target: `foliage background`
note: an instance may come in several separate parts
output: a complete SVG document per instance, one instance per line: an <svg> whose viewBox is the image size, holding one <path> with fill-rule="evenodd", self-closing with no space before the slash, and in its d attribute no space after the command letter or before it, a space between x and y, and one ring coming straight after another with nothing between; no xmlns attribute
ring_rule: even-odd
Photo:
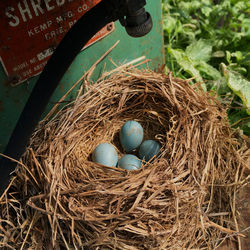
<svg viewBox="0 0 250 250"><path fill-rule="evenodd" d="M164 34L166 54L166 71L172 71L173 75L178 77L185 78L193 77L195 81L203 81L202 87L212 94L216 94L222 103L228 107L228 114L229 120L233 127L241 129L244 134L250 136L250 31L250 0L187 0L183 1L177 0L162 0Z"/></svg>

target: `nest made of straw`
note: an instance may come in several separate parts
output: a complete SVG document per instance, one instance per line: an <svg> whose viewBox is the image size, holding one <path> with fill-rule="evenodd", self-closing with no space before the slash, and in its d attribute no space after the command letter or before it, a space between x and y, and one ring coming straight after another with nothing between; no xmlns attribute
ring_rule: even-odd
<svg viewBox="0 0 250 250"><path fill-rule="evenodd" d="M4 196L1 202L1 245L16 249L40 249L44 248L71 249L173 249L216 248L225 237L239 236L235 204L235 197L239 188L245 183L244 172L247 166L245 161L247 153L244 144L238 142L228 124L225 110L215 99L200 89L198 85L192 86L186 81L162 74L136 70L116 73L108 79L103 79L92 85L86 85L87 92L79 97L70 105L57 114L52 120L42 122L32 138L31 143L13 180L8 195ZM161 155L151 163L144 164L139 171L129 171L101 166L91 161L91 153L100 142L110 142L114 144L121 155L123 154L117 136L122 125L126 120L135 120L140 122L144 129L146 139L157 139L161 144Z"/></svg>

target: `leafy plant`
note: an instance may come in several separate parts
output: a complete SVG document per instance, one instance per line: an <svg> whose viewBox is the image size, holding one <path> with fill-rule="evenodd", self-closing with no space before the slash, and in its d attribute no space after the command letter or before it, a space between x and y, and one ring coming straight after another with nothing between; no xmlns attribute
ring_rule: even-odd
<svg viewBox="0 0 250 250"><path fill-rule="evenodd" d="M193 77L198 81L204 82L204 89L216 91L221 102L228 106L228 116L233 126L241 128L245 134L250 135L250 34L250 1L224 0L188 0L184 1L178 0L162 0L163 14L163 23L166 48L166 69L172 71L175 76L185 78Z"/></svg>

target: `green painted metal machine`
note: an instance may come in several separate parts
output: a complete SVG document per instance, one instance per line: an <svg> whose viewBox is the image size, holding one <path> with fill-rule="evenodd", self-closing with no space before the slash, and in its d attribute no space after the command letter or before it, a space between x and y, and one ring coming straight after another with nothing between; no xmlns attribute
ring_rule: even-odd
<svg viewBox="0 0 250 250"><path fill-rule="evenodd" d="M82 13L92 7L97 1L44 1L44 5L35 4L33 0L13 1L5 0L0 3L1 10L0 21L1 30L0 41L0 54L1 58L0 73L0 152L3 152L6 145L27 100L36 82L43 67L53 50L53 43L57 43L64 34L67 29L66 25L71 26ZM138 38L130 37L119 22L105 26L93 43L79 53L65 74L49 102L46 112L61 98L82 75L86 71L91 67L93 63L105 53L116 41L121 40L116 47L97 67L92 78L94 80L98 78L104 70L107 71L114 67L109 58L118 64L123 64L135 59L144 55L151 60L147 65L152 69L157 70L164 62L164 55L163 40L161 22L161 0L153 0L147 2L146 9L151 14L153 21L153 29L148 35ZM68 100L72 100L76 94L77 88L68 96ZM55 26L61 24L60 28ZM65 27L64 31L61 27ZM44 43L43 39L47 39Z"/></svg>
<svg viewBox="0 0 250 250"><path fill-rule="evenodd" d="M145 10L146 0L46 0L42 1L26 0L1 0L0 5L0 57L1 61L0 74L0 151L6 156L0 155L0 195L8 185L11 175L16 167L16 162L11 159L19 160L26 148L34 129L42 118L51 108L74 84L113 44L120 40L119 44L109 55L116 64L123 64L142 56L152 60L148 65L151 69L156 70L162 66L164 61L162 28L161 27L161 0L149 1ZM108 71L115 67L107 57L97 67L91 79L96 80L104 71ZM73 100L77 92L77 87L67 99L65 103Z"/></svg>

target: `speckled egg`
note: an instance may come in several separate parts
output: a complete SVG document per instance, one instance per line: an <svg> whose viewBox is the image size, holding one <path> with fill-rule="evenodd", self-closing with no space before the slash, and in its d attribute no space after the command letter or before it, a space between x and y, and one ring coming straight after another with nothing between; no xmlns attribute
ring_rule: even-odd
<svg viewBox="0 0 250 250"><path fill-rule="evenodd" d="M127 154L123 156L118 162L118 167L123 169L132 170L136 170L140 168L141 166L141 162L139 158L134 155L130 154Z"/></svg>
<svg viewBox="0 0 250 250"><path fill-rule="evenodd" d="M142 142L144 133L141 124L135 121L127 121L122 127L120 133L120 142L125 152L131 152L137 148L139 147Z"/></svg>
<svg viewBox="0 0 250 250"><path fill-rule="evenodd" d="M149 160L160 152L161 145L156 141L154 140L146 140L140 145L139 152L139 158L145 160L145 161L149 161Z"/></svg>
<svg viewBox="0 0 250 250"><path fill-rule="evenodd" d="M100 143L95 149L92 155L92 158L94 162L107 166L111 167L115 167L117 165L118 159L118 154L115 148L112 144L108 143Z"/></svg>

